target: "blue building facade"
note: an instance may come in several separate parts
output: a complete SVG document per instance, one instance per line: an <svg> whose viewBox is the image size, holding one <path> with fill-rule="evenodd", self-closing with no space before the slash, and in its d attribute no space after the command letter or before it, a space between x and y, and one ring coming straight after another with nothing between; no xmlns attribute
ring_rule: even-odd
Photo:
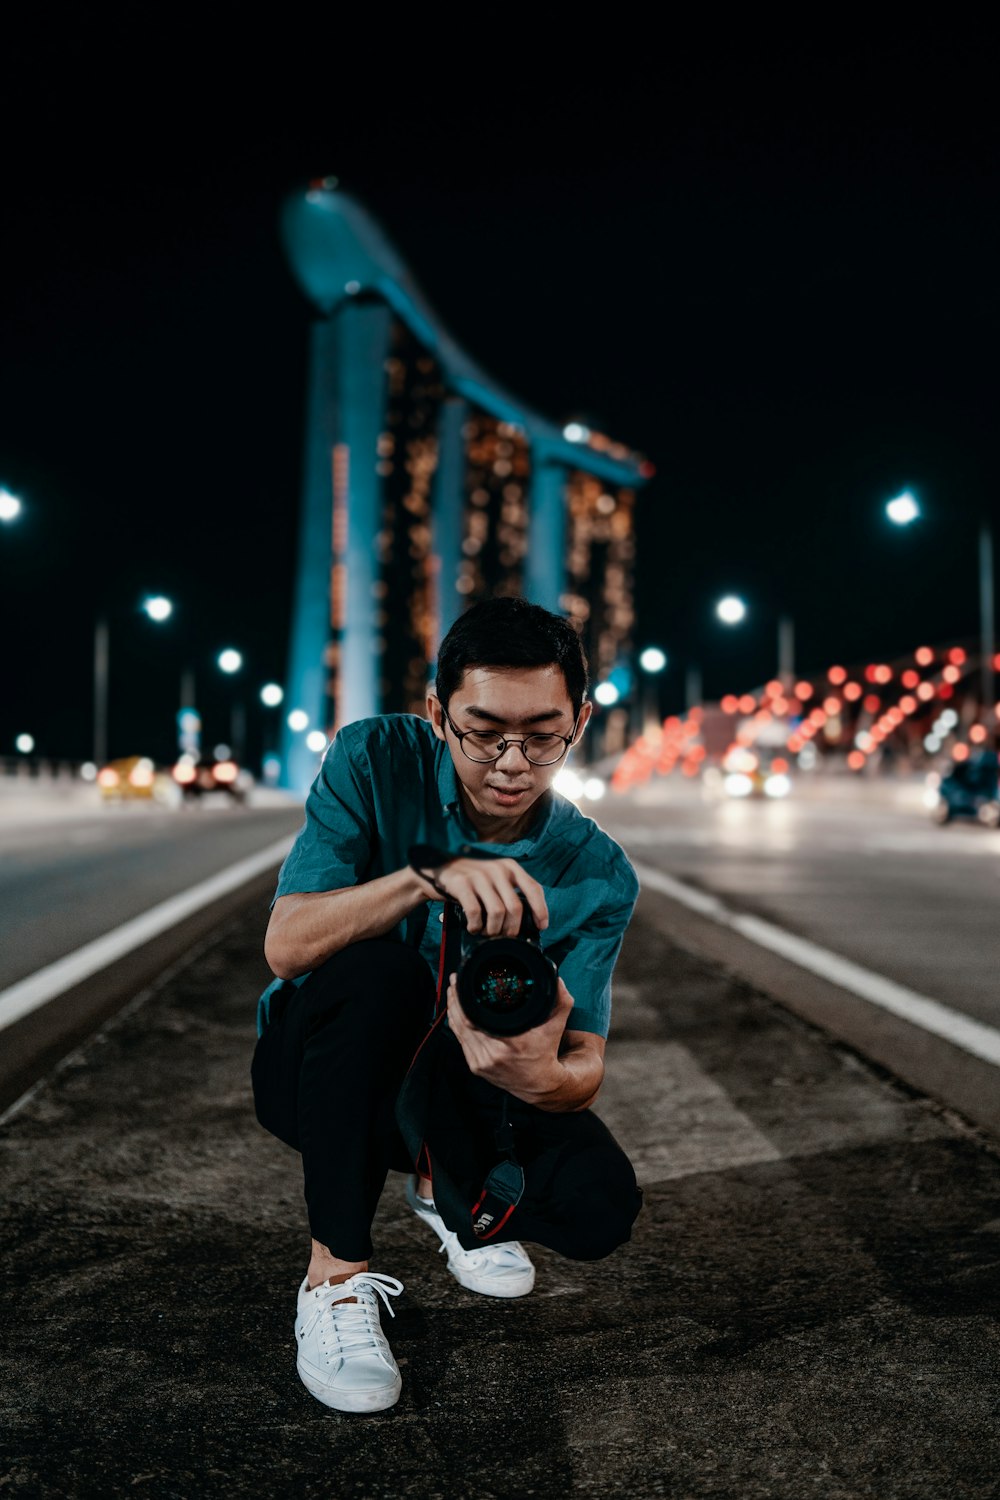
<svg viewBox="0 0 1000 1500"><path fill-rule="evenodd" d="M361 205L328 178L287 201L282 233L292 271L318 313L313 325L299 553L285 704L308 716L308 730L283 730L282 782L303 791L315 776L318 758L305 742L309 729L333 734L340 725L378 712L421 711L440 640L460 611L484 596L517 593L569 617L583 636L595 682L631 663L635 493L653 470L641 456L576 424L561 429L508 394L479 370L441 326L396 251Z"/></svg>

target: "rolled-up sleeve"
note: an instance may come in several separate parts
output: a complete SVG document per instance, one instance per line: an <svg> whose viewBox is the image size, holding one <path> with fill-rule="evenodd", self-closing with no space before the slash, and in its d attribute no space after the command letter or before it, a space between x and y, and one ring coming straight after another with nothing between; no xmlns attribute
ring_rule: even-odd
<svg viewBox="0 0 1000 1500"><path fill-rule="evenodd" d="M283 895L343 889L358 884L364 879L371 860L375 823L370 774L366 770L363 740L350 725L339 731L328 750L306 800L304 824L280 870L274 900Z"/></svg>

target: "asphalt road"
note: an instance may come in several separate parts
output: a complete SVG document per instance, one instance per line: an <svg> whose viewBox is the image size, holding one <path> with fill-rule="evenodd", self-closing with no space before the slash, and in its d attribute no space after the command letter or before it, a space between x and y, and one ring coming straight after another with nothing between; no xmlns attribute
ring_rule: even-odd
<svg viewBox="0 0 1000 1500"><path fill-rule="evenodd" d="M372 1417L345 1417L322 1408L296 1380L292 1320L307 1249L298 1158L254 1123L248 1082L256 994L268 977L261 954L265 899L62 1065L0 1130L0 1477L6 1493L57 1497L316 1497L457 1500L571 1496L743 1500L995 1500L1000 1462L996 1375L1000 1350L1000 1167L995 1148L714 964L691 957L664 937L666 900L644 892L619 966L608 1076L598 1107L636 1162L646 1201L630 1244L602 1263L571 1263L537 1250L538 1283L531 1297L504 1305L462 1290L448 1274L435 1241L404 1206L402 1177L392 1177L377 1218L375 1269L400 1277L406 1289L386 1327L405 1381L398 1407Z"/></svg>
<svg viewBox="0 0 1000 1500"><path fill-rule="evenodd" d="M975 824L934 827L924 813L876 801L814 800L704 802L695 787L673 779L598 803L595 815L636 860L721 897L730 908L761 916L867 968L994 1027L1000 1026L1000 922L996 919L1000 889L1000 833Z"/></svg>
<svg viewBox="0 0 1000 1500"><path fill-rule="evenodd" d="M250 810L219 803L174 810L140 804L99 807L92 812L74 806L60 817L58 805L43 814L0 822L0 991L152 907L288 835L289 843L302 822L302 809L297 804Z"/></svg>

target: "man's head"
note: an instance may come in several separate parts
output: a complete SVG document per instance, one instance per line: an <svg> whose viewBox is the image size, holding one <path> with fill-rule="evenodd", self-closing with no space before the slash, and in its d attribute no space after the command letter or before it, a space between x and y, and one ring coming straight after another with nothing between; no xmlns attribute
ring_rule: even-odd
<svg viewBox="0 0 1000 1500"><path fill-rule="evenodd" d="M587 699L587 663L579 636L566 620L521 598L502 597L479 602L457 620L441 644L435 689L428 694L428 711L436 734L447 744L472 817L511 825L512 834L530 824L530 810L550 785L565 759L569 743L579 739L593 709ZM500 740L530 738L525 754L519 743L511 743L497 759L489 760Z"/></svg>

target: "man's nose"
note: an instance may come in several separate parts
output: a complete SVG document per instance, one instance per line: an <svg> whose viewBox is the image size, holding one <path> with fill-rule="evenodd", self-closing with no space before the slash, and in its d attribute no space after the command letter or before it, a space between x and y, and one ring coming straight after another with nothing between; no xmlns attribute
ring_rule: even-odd
<svg viewBox="0 0 1000 1500"><path fill-rule="evenodd" d="M531 765L525 754L521 741L506 741L504 752L498 757L496 764L501 765L506 761L508 768L513 769L521 762ZM508 762L508 758L514 751L515 759Z"/></svg>

